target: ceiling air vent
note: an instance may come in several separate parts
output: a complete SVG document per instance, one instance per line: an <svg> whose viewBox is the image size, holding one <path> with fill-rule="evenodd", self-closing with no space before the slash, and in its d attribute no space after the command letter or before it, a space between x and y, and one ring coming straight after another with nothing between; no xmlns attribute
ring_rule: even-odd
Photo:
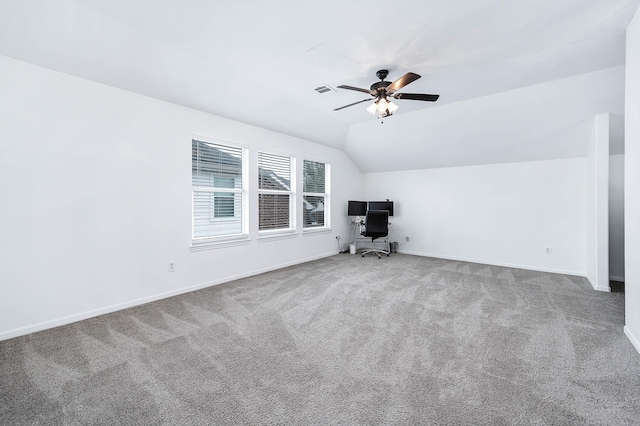
<svg viewBox="0 0 640 426"><path fill-rule="evenodd" d="M314 90L321 94L323 94L329 92L336 91L327 85L322 85L317 87Z"/></svg>

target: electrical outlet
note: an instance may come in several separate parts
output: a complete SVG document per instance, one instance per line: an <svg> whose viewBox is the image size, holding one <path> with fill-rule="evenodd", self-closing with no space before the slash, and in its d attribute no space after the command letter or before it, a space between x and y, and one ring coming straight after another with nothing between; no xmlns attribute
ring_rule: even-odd
<svg viewBox="0 0 640 426"><path fill-rule="evenodd" d="M552 253L552 247L550 246L546 246L545 249L545 254L547 255L551 255Z"/></svg>
<svg viewBox="0 0 640 426"><path fill-rule="evenodd" d="M408 236L406 236L406 240L407 242L410 241L410 237Z"/></svg>
<svg viewBox="0 0 640 426"><path fill-rule="evenodd" d="M168 263L168 272L174 272L175 270L175 263L176 262L172 261Z"/></svg>

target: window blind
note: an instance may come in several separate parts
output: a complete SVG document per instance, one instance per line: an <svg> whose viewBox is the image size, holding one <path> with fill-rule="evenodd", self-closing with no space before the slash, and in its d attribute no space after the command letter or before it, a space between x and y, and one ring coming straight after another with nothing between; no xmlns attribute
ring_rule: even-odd
<svg viewBox="0 0 640 426"><path fill-rule="evenodd" d="M329 197L328 190L328 165L324 163L307 160L303 160L303 227L308 228L328 226L329 209L328 208Z"/></svg>
<svg viewBox="0 0 640 426"><path fill-rule="evenodd" d="M242 148L207 142L192 140L192 184L193 214L193 239L200 241L207 238L229 236L240 236L245 233L244 229L243 162L243 152Z"/></svg>
<svg viewBox="0 0 640 426"><path fill-rule="evenodd" d="M292 184L292 161L291 157L263 152L258 152L258 185L259 193L258 197L259 223L259 231L267 230L288 229L294 228L294 224Z"/></svg>
<svg viewBox="0 0 640 426"><path fill-rule="evenodd" d="M303 192L308 193L325 193L325 164L319 162L304 160L303 169Z"/></svg>

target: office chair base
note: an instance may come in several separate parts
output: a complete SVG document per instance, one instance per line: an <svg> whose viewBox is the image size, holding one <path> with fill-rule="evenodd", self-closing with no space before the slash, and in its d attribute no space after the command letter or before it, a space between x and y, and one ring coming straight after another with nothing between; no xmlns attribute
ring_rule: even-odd
<svg viewBox="0 0 640 426"><path fill-rule="evenodd" d="M369 249L362 252L362 257L365 257L366 254L370 253L374 253L378 256L379 260L381 258L380 254L386 254L387 258L389 256L389 252L383 250L372 248L373 249Z"/></svg>

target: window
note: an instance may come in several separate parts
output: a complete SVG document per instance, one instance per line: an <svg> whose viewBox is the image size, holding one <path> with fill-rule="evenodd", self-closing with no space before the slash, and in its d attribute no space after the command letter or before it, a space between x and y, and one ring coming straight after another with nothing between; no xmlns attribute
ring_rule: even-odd
<svg viewBox="0 0 640 426"><path fill-rule="evenodd" d="M329 164L314 161L304 160L303 165L303 228L314 228L329 227Z"/></svg>
<svg viewBox="0 0 640 426"><path fill-rule="evenodd" d="M196 140L192 140L192 175L193 239L194 243L200 243L243 238L247 236L245 215L246 195L245 175L244 170L246 162L243 158L247 155L242 148Z"/></svg>
<svg viewBox="0 0 640 426"><path fill-rule="evenodd" d="M213 195L210 199L213 205L211 205L209 211L211 220L223 218L235 218L234 198L234 194L226 192L218 192L213 194ZM219 177L213 176L214 188L234 188L235 183L233 178Z"/></svg>
<svg viewBox="0 0 640 426"><path fill-rule="evenodd" d="M292 177L293 161L291 157L272 154L264 152L258 152L258 193L259 231L280 230L293 230L295 226L294 206L295 206Z"/></svg>

